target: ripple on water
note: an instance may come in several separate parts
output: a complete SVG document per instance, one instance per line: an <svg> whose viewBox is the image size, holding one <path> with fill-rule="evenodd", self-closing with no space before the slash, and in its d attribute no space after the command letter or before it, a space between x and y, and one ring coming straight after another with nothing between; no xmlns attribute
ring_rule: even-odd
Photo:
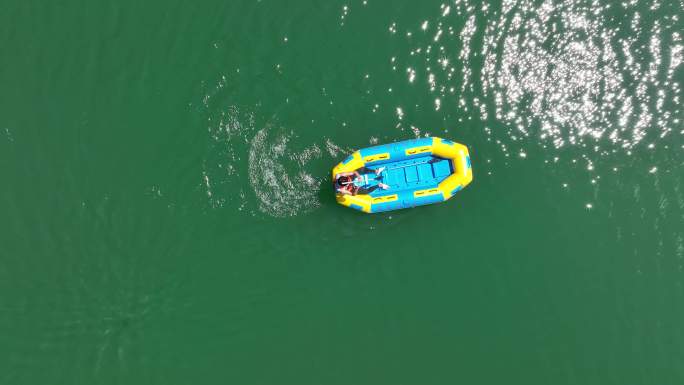
<svg viewBox="0 0 684 385"><path fill-rule="evenodd" d="M248 161L249 182L257 199L259 211L274 217L294 216L312 210L320 205L317 195L322 183L322 178L316 178L304 168L311 159L320 158L322 153L319 147L314 144L300 152L292 152L288 147L292 134L267 128L260 129L251 140Z"/></svg>
<svg viewBox="0 0 684 385"><path fill-rule="evenodd" d="M224 89L225 79L223 77L216 87L204 97L203 102L208 114L207 119L209 136L207 150L203 163L200 187L205 193L210 209L233 208L255 215L265 215L273 217L288 217L303 214L320 206L319 191L328 174L311 171L320 168L312 162L319 161L326 163L326 167L350 150L341 147L328 138L322 138L321 143L314 142L302 145L294 132L276 124L275 119L261 120L260 115L255 109L232 105L227 107L218 102Z"/></svg>

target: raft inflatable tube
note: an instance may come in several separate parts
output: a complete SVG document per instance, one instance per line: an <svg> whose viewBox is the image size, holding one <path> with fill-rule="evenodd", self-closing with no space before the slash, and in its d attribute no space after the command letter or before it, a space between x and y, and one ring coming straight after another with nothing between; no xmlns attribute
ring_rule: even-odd
<svg viewBox="0 0 684 385"><path fill-rule="evenodd" d="M346 195L336 191L336 199L339 204L367 213L376 213L413 207L446 201L469 184L473 178L470 158L467 146L452 141L435 137L429 137L375 146L356 151L332 169L332 180L335 187L337 174L361 170L390 187L386 189L376 188L368 194ZM385 167L377 176L373 171Z"/></svg>

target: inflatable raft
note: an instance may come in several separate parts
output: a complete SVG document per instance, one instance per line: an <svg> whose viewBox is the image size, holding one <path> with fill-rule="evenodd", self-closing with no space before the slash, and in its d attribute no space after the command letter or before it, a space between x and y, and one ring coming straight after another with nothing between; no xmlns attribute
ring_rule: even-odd
<svg viewBox="0 0 684 385"><path fill-rule="evenodd" d="M368 213L383 212L441 202L449 199L471 182L473 177L469 153L467 147L458 143L435 137L430 137L387 144L366 148L356 151L332 169L332 180L335 187L337 202L345 206ZM340 190L340 174L357 172L360 176L354 176L355 184L376 184L381 183L384 188L361 188L356 190L354 194L343 194Z"/></svg>

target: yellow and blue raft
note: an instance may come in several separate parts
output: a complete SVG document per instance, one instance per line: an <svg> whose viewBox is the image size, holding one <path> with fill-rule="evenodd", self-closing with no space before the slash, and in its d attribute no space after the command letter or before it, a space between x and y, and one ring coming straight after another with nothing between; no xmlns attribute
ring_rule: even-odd
<svg viewBox="0 0 684 385"><path fill-rule="evenodd" d="M374 188L370 192L354 195L345 195L336 191L337 203L368 213L390 211L446 201L470 183L473 177L469 153L466 146L455 142L435 137L429 137L387 144L366 148L356 151L332 169L332 181L335 186L337 174L363 170L361 181L378 180L390 187L386 189ZM378 175L374 174L378 169L382 170Z"/></svg>

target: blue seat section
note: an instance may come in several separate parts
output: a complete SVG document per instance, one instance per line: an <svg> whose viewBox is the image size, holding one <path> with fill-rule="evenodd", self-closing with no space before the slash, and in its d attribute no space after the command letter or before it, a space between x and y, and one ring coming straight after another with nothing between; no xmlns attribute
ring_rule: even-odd
<svg viewBox="0 0 684 385"><path fill-rule="evenodd" d="M389 185L394 192L411 188L428 183L428 181L420 181L419 179L417 167L423 165L430 167L429 163L433 158L429 155L426 156L416 157L412 159L406 159L401 161L385 163L381 166L386 168L382 173L383 183ZM370 194L375 197L384 194L377 190Z"/></svg>
<svg viewBox="0 0 684 385"><path fill-rule="evenodd" d="M443 159L436 162L432 163L434 174L436 178L445 177L451 174L452 172L451 167L451 163L448 159Z"/></svg>
<svg viewBox="0 0 684 385"><path fill-rule="evenodd" d="M408 166L410 167L406 167L403 169L405 174L405 182L409 183L418 181L418 173L416 169L416 166Z"/></svg>
<svg viewBox="0 0 684 385"><path fill-rule="evenodd" d="M421 164L417 166L417 170L419 178L417 178L421 181L429 181L433 179L434 179L433 173L432 170L432 165L429 163L424 163L426 164Z"/></svg>
<svg viewBox="0 0 684 385"><path fill-rule="evenodd" d="M404 171L401 169L393 169L382 173L384 174L385 183L389 185L397 185L401 183L404 183L405 179Z"/></svg>
<svg viewBox="0 0 684 385"><path fill-rule="evenodd" d="M394 162L405 160L409 158L406 154L406 150L411 148L432 145L433 141L433 138L422 138L394 143L385 144L362 149L360 151L361 156L363 157L385 153L390 153L390 159L386 161L373 162L372 165L390 164ZM430 153L426 153L428 156Z"/></svg>
<svg viewBox="0 0 684 385"><path fill-rule="evenodd" d="M387 190L377 189L370 193L373 198L377 197L397 194L397 200L389 202L371 204L371 212L380 212L440 202L444 200L443 194L433 194L425 196L415 197L413 191L433 188L454 172L451 161L430 155L426 155L399 161L389 162L382 165L386 169L382 172L383 182L391 187Z"/></svg>
<svg viewBox="0 0 684 385"><path fill-rule="evenodd" d="M427 189L435 187L452 173L451 161L445 159L434 157L431 155L426 155L404 160L386 163L382 165L385 169L381 174L383 178L382 182L390 186L390 189L384 190L377 189L369 194L374 197L386 195L386 192L397 193L397 191L410 190L411 192L415 190Z"/></svg>

